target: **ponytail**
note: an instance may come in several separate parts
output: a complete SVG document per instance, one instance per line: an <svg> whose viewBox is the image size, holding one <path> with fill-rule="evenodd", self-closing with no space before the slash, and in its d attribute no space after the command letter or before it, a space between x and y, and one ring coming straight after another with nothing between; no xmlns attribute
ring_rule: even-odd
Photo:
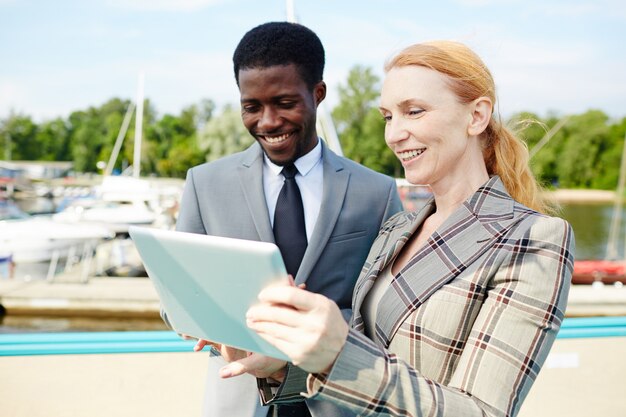
<svg viewBox="0 0 626 417"><path fill-rule="evenodd" d="M498 175L509 193L516 201L532 209L542 213L553 213L557 207L544 197L544 192L534 176L529 166L529 153L526 144L522 141L510 130L492 117L483 135L485 142L483 153L489 175Z"/></svg>

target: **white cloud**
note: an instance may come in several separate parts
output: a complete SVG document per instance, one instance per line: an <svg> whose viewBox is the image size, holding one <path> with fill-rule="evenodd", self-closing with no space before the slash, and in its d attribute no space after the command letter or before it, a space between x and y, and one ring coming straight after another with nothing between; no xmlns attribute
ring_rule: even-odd
<svg viewBox="0 0 626 417"><path fill-rule="evenodd" d="M12 110L19 113L25 111L28 104L28 93L23 84L16 80L2 80L0 83L0 117L8 115Z"/></svg>
<svg viewBox="0 0 626 417"><path fill-rule="evenodd" d="M591 8L581 1L540 3L532 0L528 5L517 0L502 0L516 3L505 18L489 17L496 7L471 11L461 20L419 10L378 15L376 20L357 10L348 16L338 16L329 12L308 15L312 28L321 38L327 53L325 79L329 87L326 101L330 108L337 104L337 84L345 84L349 69L358 64L369 66L380 77L385 59L408 44L431 39L454 39L465 43L477 51L493 72L498 85L502 109L505 115L524 109L540 113L548 109L564 112L584 111L589 108L601 108L609 113L623 116L626 105L626 89L623 47L615 44L623 31L615 17L626 12L621 0L601 0ZM87 35L101 39L133 39L129 48L120 48L92 58L54 62L44 60L41 64L12 68L10 64L0 77L0 118L11 110L24 111L36 118L66 116L71 111L99 105L113 97L134 98L138 71L145 70L145 93L159 112L179 113L182 108L204 98L212 99L220 106L227 103L237 104L239 96L232 72L231 54L243 30L257 23L255 15L229 25L232 30L221 30L218 34L206 28L198 35L208 40L200 45L184 44L185 51L156 43L144 44L151 27L131 28L115 28L115 22L103 20L102 25L92 24ZM138 0L105 0L107 4L119 7L143 7L147 10L187 10L216 4L216 0L202 0L174 2ZM552 13L580 14L586 12L593 17L588 23L584 16L568 19L551 18L555 35L529 16ZM616 35L600 39L595 25L600 13L605 13L606 28ZM580 36L566 36L572 24L579 24L587 33ZM477 6L493 0L454 0ZM239 19L239 13L225 14L221 18ZM238 2L225 2L225 6L237 7ZM523 14L523 18L515 18L515 10ZM566 23L565 30L559 31L560 23ZM0 0L0 4L8 4L8 0Z"/></svg>
<svg viewBox="0 0 626 417"><path fill-rule="evenodd" d="M533 12L552 16L575 17L581 17L586 18L592 16L615 19L626 19L626 8L622 0L597 0L593 2L573 2L569 1L563 2L534 2L528 5Z"/></svg>
<svg viewBox="0 0 626 417"><path fill-rule="evenodd" d="M203 98L213 99L220 107L229 103L236 104L240 101L238 91L232 70L232 63L230 54L222 53L196 53L169 51L160 59L147 63L145 67L146 77L146 94L152 98L160 111L177 113L180 109L186 105L192 104ZM149 95L150 83L153 83L155 94Z"/></svg>
<svg viewBox="0 0 626 417"><path fill-rule="evenodd" d="M117 40L121 39L123 40L136 39L141 37L143 33L140 29L132 27L118 27L110 25L102 24L96 24L88 27L88 33L98 38L104 38L108 40L116 39Z"/></svg>
<svg viewBox="0 0 626 417"><path fill-rule="evenodd" d="M593 3L575 4L565 4L544 3L540 4L534 4L531 9L539 13L551 16L587 16L595 13L600 9L598 5Z"/></svg>
<svg viewBox="0 0 626 417"><path fill-rule="evenodd" d="M106 0L106 4L114 7L133 10L148 11L192 11L201 9L221 3L221 0Z"/></svg>
<svg viewBox="0 0 626 417"><path fill-rule="evenodd" d="M44 120L60 116L65 117L73 111L85 109L90 106L98 106L114 97L135 100L138 75L140 71L145 73L145 95L160 114L167 113L178 114L182 108L195 103L204 98L213 99L219 107L229 103L238 104L239 96L233 74L230 54L181 52L177 51L162 51L159 56L145 60L133 58L127 59L120 59L110 63L86 63L82 66L47 68L45 78L38 73L24 74L17 79L0 80L0 117L7 115L11 110L23 111L37 120Z"/></svg>
<svg viewBox="0 0 626 417"><path fill-rule="evenodd" d="M603 65L589 66L588 62L597 62L601 59L597 47L590 43L564 43L545 41L537 42L501 37L491 43L486 42L475 49L482 57L494 75L498 91L499 107L504 116L523 110L532 111L543 115L552 110L562 113L580 113L592 108L599 108L614 116L621 116L626 104L626 84L615 81L624 78L625 69L623 63L616 62L610 63L605 60Z"/></svg>
<svg viewBox="0 0 626 417"><path fill-rule="evenodd" d="M464 6L471 7L499 6L520 3L522 2L519 0L455 0L454 3Z"/></svg>

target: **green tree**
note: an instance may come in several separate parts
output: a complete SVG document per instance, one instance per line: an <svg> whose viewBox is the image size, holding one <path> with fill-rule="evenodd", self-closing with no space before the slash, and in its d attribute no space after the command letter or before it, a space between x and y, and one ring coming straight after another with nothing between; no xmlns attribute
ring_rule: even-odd
<svg viewBox="0 0 626 417"><path fill-rule="evenodd" d="M67 161L71 160L70 147L70 131L67 123L60 117L50 121L46 121L39 125L36 134L35 140L41 148L41 152L40 159L47 161Z"/></svg>
<svg viewBox="0 0 626 417"><path fill-rule="evenodd" d="M379 93L379 80L369 67L356 66L350 70L346 85L339 85L339 104L334 108L332 113L345 156L377 171L393 176L403 175L401 165L393 153L387 146L384 139L384 121L376 108L376 103Z"/></svg>
<svg viewBox="0 0 626 417"><path fill-rule="evenodd" d="M154 126L150 131L151 142L153 146L151 150L155 157L157 174L165 176L184 177L187 169L204 161L204 154L198 144L198 126L205 124L212 113L212 101L204 100L198 105L192 105L183 109L178 117L167 113Z"/></svg>
<svg viewBox="0 0 626 417"><path fill-rule="evenodd" d="M511 129L526 143L531 154L535 151L536 152L530 161L531 169L540 182L548 186L554 184L558 183L558 176L556 170L558 160L558 156L563 146L563 133L559 132L540 148L540 151L537 147L539 143L559 121L561 117L555 116L545 120L533 113L527 112L522 112L512 116L506 124Z"/></svg>
<svg viewBox="0 0 626 417"><path fill-rule="evenodd" d="M571 117L567 124L563 129L566 138L563 142L563 147L558 157L557 170L559 185L564 188L591 188L598 182L597 178L606 174L606 172L599 172L599 164L602 154L610 144L607 123L609 118L605 113L595 110L591 110L583 114Z"/></svg>
<svg viewBox="0 0 626 417"><path fill-rule="evenodd" d="M609 126L607 134L608 139L604 148L601 152L598 158L597 171L597 175L592 183L592 187L602 189L609 189L613 190L617 188L620 167L626 133L626 118L624 118Z"/></svg>
<svg viewBox="0 0 626 417"><path fill-rule="evenodd" d="M205 151L206 157L206 161L211 161L243 150L250 146L254 140L248 132L242 122L240 112L232 106L228 105L223 108L220 115L212 118L204 127L199 136L199 146Z"/></svg>
<svg viewBox="0 0 626 417"><path fill-rule="evenodd" d="M2 158L17 160L36 160L40 158L41 154L41 149L36 140L37 130L37 126L32 120L30 116L15 113L11 113L2 123L1 127L2 131L0 146L2 150Z"/></svg>
<svg viewBox="0 0 626 417"><path fill-rule="evenodd" d="M74 169L80 172L97 172L96 164L101 159L107 162L122 124L123 117L130 102L114 97L99 107L90 107L84 111L75 111L69 117L70 141L70 150L74 164Z"/></svg>

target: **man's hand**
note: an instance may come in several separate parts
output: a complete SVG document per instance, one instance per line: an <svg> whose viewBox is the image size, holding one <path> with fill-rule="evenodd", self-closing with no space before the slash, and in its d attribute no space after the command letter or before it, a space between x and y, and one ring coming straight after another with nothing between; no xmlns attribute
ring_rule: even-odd
<svg viewBox="0 0 626 417"><path fill-rule="evenodd" d="M222 345L218 343L209 341L204 339L198 339L194 337L184 334L180 334L181 338L184 340L197 340L197 342L193 349L193 350L197 352L203 350L204 347L208 345L209 346L214 349L218 351L222 351L221 350Z"/></svg>
<svg viewBox="0 0 626 417"><path fill-rule="evenodd" d="M259 378L272 378L281 382L286 372L286 362L281 360L254 353L249 353L244 357L232 362L220 369L220 376L223 378L229 378L241 375L247 373Z"/></svg>
<svg viewBox="0 0 626 417"><path fill-rule="evenodd" d="M224 360L230 363L220 370L220 376L223 378L229 378L248 373L258 378L272 378L281 382L285 374L286 366L286 362L276 359L238 349L203 339L198 339L181 333L181 337L185 340L198 340L193 351L201 351L204 347L209 346L219 352Z"/></svg>

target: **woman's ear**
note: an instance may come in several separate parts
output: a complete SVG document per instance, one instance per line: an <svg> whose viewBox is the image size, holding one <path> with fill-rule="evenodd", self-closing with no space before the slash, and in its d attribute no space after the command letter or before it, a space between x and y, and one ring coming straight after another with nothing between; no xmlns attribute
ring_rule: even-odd
<svg viewBox="0 0 626 417"><path fill-rule="evenodd" d="M489 123L491 117L493 106L491 99L487 97L481 97L471 102L471 119L468 125L468 134L471 136L478 136L485 130Z"/></svg>

